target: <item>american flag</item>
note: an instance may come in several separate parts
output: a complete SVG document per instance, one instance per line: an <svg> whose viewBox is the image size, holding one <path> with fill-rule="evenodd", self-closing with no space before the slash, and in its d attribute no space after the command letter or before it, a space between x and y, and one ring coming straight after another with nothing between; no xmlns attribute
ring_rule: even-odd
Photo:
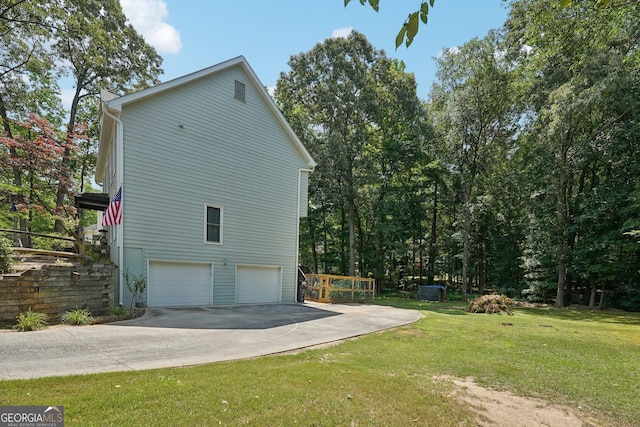
<svg viewBox="0 0 640 427"><path fill-rule="evenodd" d="M122 210L121 206L122 196L122 188L120 187L110 203L103 217L102 226L114 225L115 224L120 224L122 219Z"/></svg>

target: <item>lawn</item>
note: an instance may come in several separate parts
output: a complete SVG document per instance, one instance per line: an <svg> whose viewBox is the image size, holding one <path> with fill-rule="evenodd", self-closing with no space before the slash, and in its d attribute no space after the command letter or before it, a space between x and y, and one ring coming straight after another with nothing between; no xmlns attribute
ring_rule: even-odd
<svg viewBox="0 0 640 427"><path fill-rule="evenodd" d="M601 420L602 425L626 426L640 425L640 327L639 314L522 308L514 310L514 316L465 313L460 303L429 303L380 297L377 303L421 310L425 317L415 324L347 341L335 346L293 354L185 368L0 382L0 405L64 405L66 426L284 425L324 426L347 425L389 425L476 426L475 416L470 407L451 396L452 383L433 378L445 376L472 377L481 385L525 396L534 396L572 407L580 413Z"/></svg>

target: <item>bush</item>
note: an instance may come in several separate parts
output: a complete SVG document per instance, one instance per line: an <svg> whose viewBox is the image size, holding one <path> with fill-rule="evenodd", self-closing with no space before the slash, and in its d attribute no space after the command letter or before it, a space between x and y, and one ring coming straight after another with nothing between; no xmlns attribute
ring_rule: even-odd
<svg viewBox="0 0 640 427"><path fill-rule="evenodd" d="M17 330L22 332L27 331L33 331L45 328L47 326L46 315L47 314L35 312L30 308L25 312L20 312L17 318L17 323L13 327L14 330Z"/></svg>
<svg viewBox="0 0 640 427"><path fill-rule="evenodd" d="M510 309L515 303L513 300L504 295L484 295L469 302L466 311L474 313L485 313L490 314L497 313L499 314L503 311L512 316L513 314Z"/></svg>
<svg viewBox="0 0 640 427"><path fill-rule="evenodd" d="M10 249L11 245L9 241L5 238L0 238L0 274L8 273L12 272L13 263L12 256L12 252Z"/></svg>
<svg viewBox="0 0 640 427"><path fill-rule="evenodd" d="M555 296L557 288L557 283L536 281L530 283L528 288L522 291L522 296L526 298L530 302L539 302L546 303L553 299Z"/></svg>
<svg viewBox="0 0 640 427"><path fill-rule="evenodd" d="M109 309L107 313L108 315L113 316L127 316L129 315L129 311L125 306L119 305L112 305Z"/></svg>
<svg viewBox="0 0 640 427"><path fill-rule="evenodd" d="M83 325L87 325L93 322L93 318L90 313L86 308L84 309L76 308L75 310L71 310L66 312L61 316L60 321L65 324L79 326Z"/></svg>

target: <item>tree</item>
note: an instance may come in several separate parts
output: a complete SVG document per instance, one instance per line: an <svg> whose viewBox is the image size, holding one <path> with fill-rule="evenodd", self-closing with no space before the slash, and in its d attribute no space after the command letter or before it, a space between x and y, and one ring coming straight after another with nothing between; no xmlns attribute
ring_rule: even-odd
<svg viewBox="0 0 640 427"><path fill-rule="evenodd" d="M423 105L416 95L416 84L412 74L406 74L403 62L381 58L374 67L375 89L375 102L370 116L372 133L363 156L364 171L360 172L364 186L359 192L364 202L360 212L360 218L368 221L362 232L363 250L371 254L362 263L364 271L374 271L377 278L382 278L388 270L387 259L392 258L400 260L402 267L410 270L413 276L417 275L416 266L421 270L425 260L425 231L424 224L427 220L427 210L423 207L428 197L426 193L438 173L427 150L432 131L426 120L426 113Z"/></svg>
<svg viewBox="0 0 640 427"><path fill-rule="evenodd" d="M556 306L562 306L571 300L571 291L578 288L579 282L587 279L584 269L576 269L577 256L583 258L586 253L580 251L581 244L587 241L596 242L587 236L592 232L581 226L585 213L589 216L596 212L595 205L587 209L587 198L599 196L598 186L611 176L609 169L614 158L606 154L613 147L615 135L622 129L636 126L633 118L637 111L637 75L630 70L639 63L636 48L640 5L636 3L624 8L608 8L599 12L591 8L567 7L563 9L549 1L522 1L514 2L507 25L511 55L522 78L529 101L521 122L523 126L522 141L533 144L541 179L538 183L537 199L547 207L537 213L545 216L544 221L554 225L546 230L553 233L553 245L549 250L555 263L557 285ZM623 164L628 164L630 158L621 158ZM620 229L620 223L611 226ZM553 216L550 208L553 204Z"/></svg>
<svg viewBox="0 0 640 427"><path fill-rule="evenodd" d="M22 78L25 74L30 73L45 76L53 66L53 62L48 54L45 46L51 35L51 28L43 23L47 22L47 8L24 1L17 1L0 6L0 116L3 134L9 138L13 138L11 124L12 120L20 120L25 118L27 94L30 90L29 79ZM18 202L16 194L23 185L23 177L20 169L15 165L10 172L13 178L11 183L6 182L3 186L8 186L3 192L8 201L14 204ZM14 216L14 228L27 231L27 219ZM27 236L15 235L16 245L29 246L29 240ZM16 156L15 148L8 148L8 155Z"/></svg>
<svg viewBox="0 0 640 427"><path fill-rule="evenodd" d="M18 139L23 135L13 135L17 128L14 124L25 123L32 113L45 119L53 129L63 130L65 137L56 139L64 149L57 172L67 175L54 180L57 184L56 189L48 188L55 193L53 214L69 210L67 194L74 189L82 191L95 161L95 144L97 133L97 104L94 100L102 88L119 93L142 88L159 80L161 59L153 48L128 24L117 0L100 1L58 0L47 2L31 2L16 0L0 6L0 83L0 111L5 138ZM12 182L2 181L5 203L20 204L19 199L29 192L29 183L24 181L32 172L20 169L13 161ZM63 111L57 80L61 75L72 76L75 91L69 112ZM6 152L0 153L8 158L17 159L21 157L15 145L6 145ZM55 218L54 232L62 232L65 214ZM27 231L29 218L22 216L18 227ZM91 128L93 138L85 138Z"/></svg>
<svg viewBox="0 0 640 427"><path fill-rule="evenodd" d="M382 52L375 50L361 34L353 32L347 39L330 39L317 45L309 52L294 56L290 60L291 73L281 75L277 83L276 98L281 108L319 163L311 179L310 199L312 206L307 224L309 233L319 244L312 244L312 254L319 245L326 263L328 252L336 253L338 272L351 274L373 272L377 275L385 275L388 257L396 257L399 266L407 257L409 250L406 243L413 229L406 224L409 217L407 190L416 184L410 174L424 158L421 150L428 135L424 127L422 106L416 95L416 85L413 76L406 74L402 63L390 60Z"/></svg>
<svg viewBox="0 0 640 427"><path fill-rule="evenodd" d="M30 225L36 218L45 216L62 220L72 219L75 212L74 208L56 206L52 190L60 185L70 186L70 182L65 182L70 176L68 169L63 163L63 152L68 151L74 158L76 145L75 141L69 142L65 133L56 129L46 120L34 114L30 114L26 121L21 123L12 123L12 137L4 136L0 138L0 144L10 150L6 160L10 167L19 169L24 177L26 186L19 189L20 199L14 199L14 207L17 214L27 218ZM81 126L77 126L73 135L74 140L86 139L85 128Z"/></svg>
<svg viewBox="0 0 640 427"><path fill-rule="evenodd" d="M75 91L70 108L67 129L68 138L73 133L80 103L83 98L98 95L101 89L107 89L115 93L141 88L158 82L158 76L161 72L160 65L162 60L153 47L147 44L144 40L127 21L117 0L100 1L96 0L75 0L56 3L54 7L55 13L52 17L54 29L52 49L55 55L63 64L62 73L73 76ZM62 180L57 190L56 204L62 207L68 190ZM65 150L63 162L67 167L70 163L70 151ZM61 231L61 221L56 221L54 231Z"/></svg>
<svg viewBox="0 0 640 427"><path fill-rule="evenodd" d="M328 39L324 43L316 45L310 52L292 57L289 63L291 71L288 75L282 74L277 84L276 97L286 110L292 109L297 105L313 117L317 137L310 149L321 165L317 178L326 180L323 186L330 188L337 197L335 201L347 219L348 227L348 273L355 276L356 266L356 172L369 132L366 119L368 109L372 104L373 89L367 84L368 74L380 52L375 51L363 36L354 32L347 38Z"/></svg>
<svg viewBox="0 0 640 427"><path fill-rule="evenodd" d="M490 32L486 38L481 40L473 39L459 49L448 49L438 61L437 81L434 85L431 93L432 105L436 127L440 132L448 148L448 162L457 179L462 193L463 211L462 299L466 300L469 276L471 220L472 204L477 201L479 181L489 174L489 170L496 161L501 162L500 155L504 155L506 144L511 135L515 119L509 89L511 84L509 66L503 59L498 44L499 39L497 32Z"/></svg>
<svg viewBox="0 0 640 427"><path fill-rule="evenodd" d="M428 15L430 8L434 8L435 0L421 1L419 9L409 13L407 18L396 36L395 43L396 49L405 42L406 48L410 46L418 32L420 23L426 25L428 22ZM592 3L596 7L601 9L610 6L614 6L611 0L588 0L587 3ZM379 0L359 0L361 5L367 4L377 12L379 11ZM572 4L572 0L558 0L562 9ZM344 0L345 8L352 0ZM629 0L627 4L632 4L635 0ZM584 3L584 1L578 3Z"/></svg>

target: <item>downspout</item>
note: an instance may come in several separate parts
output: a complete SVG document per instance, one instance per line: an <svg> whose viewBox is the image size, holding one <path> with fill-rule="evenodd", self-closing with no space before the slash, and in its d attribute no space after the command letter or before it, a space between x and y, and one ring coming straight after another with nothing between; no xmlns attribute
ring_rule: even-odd
<svg viewBox="0 0 640 427"><path fill-rule="evenodd" d="M294 268L295 276L295 289L294 296L296 303L298 300L298 293L299 289L298 285L299 251L300 242L299 244L300 237L299 235L300 231L300 224L301 216L300 218L301 208L301 194L302 190L301 185L301 181L302 173L305 172L309 174L313 172L313 169L306 168L300 168L298 174L298 185L296 225L296 234L295 257L295 264ZM308 186L308 178L307 180L307 188Z"/></svg>
<svg viewBox="0 0 640 427"><path fill-rule="evenodd" d="M124 219L125 199L125 194L123 183L123 163L123 122L116 116L109 112L108 107L105 106L103 110L105 114L112 118L117 124L116 128L116 154L117 158L116 171L116 180L119 184L118 188L122 188L123 196L122 195L121 207ZM118 257L118 264L119 302L118 300L119 305L123 305L124 281L124 273L123 269L124 263L124 249L123 232L124 224L122 223L116 227L116 240L119 244Z"/></svg>

